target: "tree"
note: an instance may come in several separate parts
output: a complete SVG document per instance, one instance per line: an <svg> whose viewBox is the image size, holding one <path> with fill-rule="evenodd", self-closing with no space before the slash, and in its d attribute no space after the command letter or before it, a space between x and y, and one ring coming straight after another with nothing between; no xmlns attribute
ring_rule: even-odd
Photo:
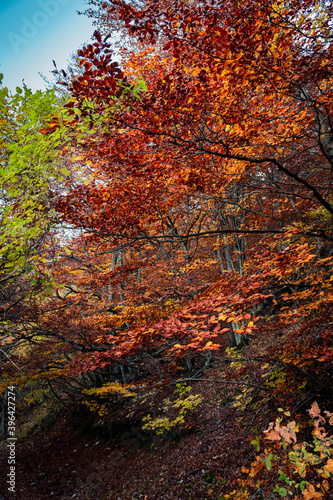
<svg viewBox="0 0 333 500"><path fill-rule="evenodd" d="M73 80L69 87L72 97L68 105L72 127L90 129L81 139L80 148L93 180L70 193L62 208L67 219L94 234L101 241L111 239L125 245L146 240L166 257L173 248L183 248L185 259L193 259L197 241L211 238L222 269L242 271L245 255L267 235L288 233L290 224L301 228L300 234L331 241L331 195L330 174L332 166L330 155L331 127L329 54L331 35L328 12L325 5L318 6L313 2L300 2L296 4L247 1L240 6L236 1L220 6L172 2L158 6L148 2L138 5L121 2L111 2L102 6L110 23L120 21L124 29L137 40L143 50L124 53L123 68L111 62L110 44L97 33L95 44L78 51L85 72Z"/></svg>
<svg viewBox="0 0 333 500"><path fill-rule="evenodd" d="M33 347L31 371L43 352L43 374L58 365L65 373L97 381L111 378L125 382L163 373L167 377L181 369L190 369L202 353L212 355L222 335L229 335L232 344L240 348L260 329L260 318L268 309L275 317L266 323L272 329L291 324L297 332L282 354L287 363L301 364L295 345L307 352L311 314L316 314L316 323L329 324L331 297L332 200L331 115L331 27L325 4L308 1L274 3L249 0L244 3L230 1L222 5L182 2L133 4L115 1L101 8L139 43L137 51L124 50L121 64L113 62L109 40L96 31L96 42L77 51L81 70L70 79L58 73L70 96L61 111L43 130L44 137L50 139L66 129L72 148L66 158L71 173L55 204L58 220L71 229L67 247L59 241L59 258L54 264L54 273L64 289L28 312L30 328L27 341L40 335L43 341ZM310 354L309 368L315 362Z"/></svg>
<svg viewBox="0 0 333 500"><path fill-rule="evenodd" d="M0 137L0 278L0 306L1 370L18 373L18 366L12 358L25 349L30 340L26 332L28 326L25 314L27 310L34 310L36 303L52 291L52 274L45 264L57 258L54 254L54 199L66 172L59 156L61 140L61 131L46 138L41 129L52 122L59 106L54 91L32 93L25 85L21 90L18 86L14 95L1 86L0 95L1 124Z"/></svg>
<svg viewBox="0 0 333 500"><path fill-rule="evenodd" d="M247 1L240 6L235 1L222 6L195 4L179 1L157 6L148 2L138 5L122 2L111 2L103 6L110 20L120 19L134 38L154 47L155 56L150 52L141 58L141 73L153 61L154 71L150 71L149 90L138 103L130 101L134 111L128 116L124 113L111 117L110 126L128 127L145 133L148 145L154 136L155 148L173 155L175 150L191 156L192 163L203 157L214 159L224 166L230 179L231 169L254 199L258 191L272 194L296 210L298 205L304 198L332 214L330 202L325 193L330 187L327 183L331 167L330 148L330 63L327 57L330 52L331 31L327 6L316 2L278 3ZM110 97L100 80L96 92L99 109L110 105ZM82 55L93 64L101 45ZM90 96L94 95L94 75L87 72ZM75 96L84 95L85 91L76 81L73 91ZM164 70L156 79L156 62L158 58L164 66ZM316 167L309 176L307 166L309 162ZM328 236L319 223L318 235ZM179 169L179 156L171 164ZM206 169L207 161L204 167L198 163L198 173ZM167 41L162 50L159 44L160 40ZM223 168L219 168L218 175L223 175Z"/></svg>

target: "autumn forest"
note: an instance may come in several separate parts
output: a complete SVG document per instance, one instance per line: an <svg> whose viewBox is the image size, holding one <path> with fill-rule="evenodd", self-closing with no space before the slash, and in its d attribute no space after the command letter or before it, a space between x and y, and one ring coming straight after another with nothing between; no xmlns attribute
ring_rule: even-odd
<svg viewBox="0 0 333 500"><path fill-rule="evenodd" d="M333 328L333 29L331 0L90 0L85 15L93 18L96 29L91 43L79 49L68 68L59 69L55 61L51 89L34 93L24 86L12 93L0 86L0 330L2 449L10 436L9 391L16 393L16 449L18 464L33 449L51 465L62 442L70 458L83 445L75 466L82 476L52 485L56 472L34 472L16 466L17 497L5 489L1 498L160 499L287 499L304 500L333 498ZM122 464L117 477L101 469L109 462ZM97 466L93 481L88 474L84 456ZM44 438L50 448L37 448ZM75 443L68 442L68 434L75 435Z"/></svg>

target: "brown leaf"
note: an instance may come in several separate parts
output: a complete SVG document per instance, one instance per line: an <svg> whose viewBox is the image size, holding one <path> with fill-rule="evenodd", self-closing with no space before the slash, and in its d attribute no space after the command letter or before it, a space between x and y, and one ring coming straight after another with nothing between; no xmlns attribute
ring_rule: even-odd
<svg viewBox="0 0 333 500"><path fill-rule="evenodd" d="M315 418L320 416L320 409L317 403L318 402L313 402L310 410L308 410L309 413L311 417Z"/></svg>

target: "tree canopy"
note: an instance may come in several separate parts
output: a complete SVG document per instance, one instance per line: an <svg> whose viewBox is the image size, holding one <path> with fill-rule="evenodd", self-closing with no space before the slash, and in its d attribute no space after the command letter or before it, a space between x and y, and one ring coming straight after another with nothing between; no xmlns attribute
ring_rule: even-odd
<svg viewBox="0 0 333 500"><path fill-rule="evenodd" d="M327 402L326 373L332 374L332 320L333 110L332 23L329 2L310 0L195 2L189 0L93 1L88 12L97 24L93 42L77 52L78 71L54 71L63 90L61 100L53 90L34 93L24 87L11 96L3 87L0 92L1 122L1 282L5 282L0 306L6 355L2 388L10 383L25 388L34 380L45 381L61 393L74 391L78 400L89 395L87 405L102 412L121 398L145 397L147 392L205 371L222 350L236 370L223 381L271 391L271 399L293 410L320 388L322 399ZM276 365L281 377L265 378L261 384L248 381L237 361L237 348L256 366ZM300 488L305 499L323 498L329 472L316 485L312 478ZM270 441L296 442L289 427L269 429ZM110 43L110 35L121 35L124 42ZM320 409L312 405L312 417L320 419ZM98 407L97 402L107 395L109 400ZM233 498L248 498L248 491ZM192 398L193 409L200 403ZM18 311L9 318L8 310Z"/></svg>

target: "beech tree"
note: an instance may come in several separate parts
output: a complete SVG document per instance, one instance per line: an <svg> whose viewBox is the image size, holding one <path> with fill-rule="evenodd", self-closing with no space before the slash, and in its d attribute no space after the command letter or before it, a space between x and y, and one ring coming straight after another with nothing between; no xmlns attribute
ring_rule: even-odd
<svg viewBox="0 0 333 500"><path fill-rule="evenodd" d="M122 67L112 60L111 45L96 32L96 42L78 52L84 72L67 85L72 97L66 105L68 109L68 126L77 131L83 178L58 205L67 221L84 229L97 244L112 244L119 249L145 243L170 265L170 273L177 274L171 263L175 251L183 253L184 263L193 262L209 244L222 269L243 273L244 259L251 258L253 245L260 247L274 235L296 234L309 236L318 248L330 251L331 231L331 103L330 51L331 28L327 5L310 2L277 3L249 1L244 3L230 2L222 5L175 2L159 5L147 2L140 5L121 2L103 3L104 21L119 26L135 39L139 49L134 52L124 51ZM243 327L235 328L241 334Z"/></svg>

